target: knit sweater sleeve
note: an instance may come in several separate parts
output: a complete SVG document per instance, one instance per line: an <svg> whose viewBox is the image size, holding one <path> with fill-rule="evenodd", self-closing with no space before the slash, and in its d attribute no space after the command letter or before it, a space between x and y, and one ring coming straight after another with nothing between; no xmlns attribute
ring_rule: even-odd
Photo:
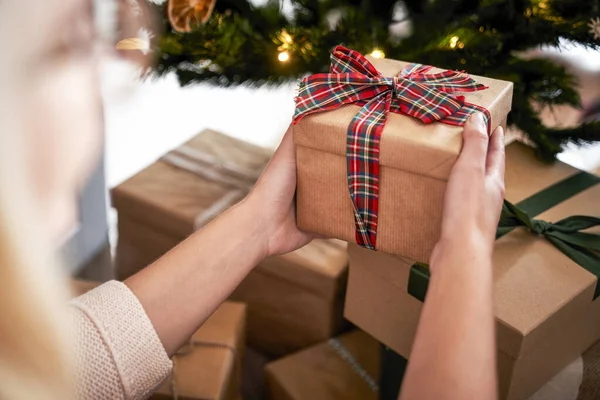
<svg viewBox="0 0 600 400"><path fill-rule="evenodd" d="M75 361L75 386L78 399L143 399L149 396L160 383L171 373L172 364L150 320L139 301L124 283L114 281L110 281L71 301L70 312L73 337Z"/></svg>

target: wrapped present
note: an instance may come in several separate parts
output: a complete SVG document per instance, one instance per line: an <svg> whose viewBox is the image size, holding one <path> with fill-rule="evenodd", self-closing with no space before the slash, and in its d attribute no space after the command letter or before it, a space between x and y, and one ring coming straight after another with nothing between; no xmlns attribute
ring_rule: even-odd
<svg viewBox="0 0 600 400"><path fill-rule="evenodd" d="M243 356L245 339L244 335L246 311L245 304L225 301L217 310L179 351L173 356L173 371L171 375L150 398L155 400L162 399L197 400L240 400L240 383L241 361Z"/></svg>
<svg viewBox="0 0 600 400"><path fill-rule="evenodd" d="M269 396L270 400L374 400L378 399L379 386L380 346L373 338L361 331L353 331L288 356L268 364L266 368Z"/></svg>
<svg viewBox="0 0 600 400"><path fill-rule="evenodd" d="M119 217L119 237L118 248L145 248L144 256L151 258L151 262L224 211L243 199L255 182L270 158L270 151L210 130L206 130L178 148L166 154L162 158L114 189L112 193L113 206L117 209ZM117 276L122 279L136 272L148 264L148 260L142 260L144 265L138 265L123 251L117 250ZM158 240L161 245L156 246Z"/></svg>
<svg viewBox="0 0 600 400"><path fill-rule="evenodd" d="M243 301L248 304L248 341L256 348L272 356L282 356L327 339L340 332L344 325L343 313L348 263L345 243L333 240L314 240L310 245L286 255L268 258L252 271L231 296L233 300Z"/></svg>
<svg viewBox="0 0 600 400"><path fill-rule="evenodd" d="M506 148L506 198L517 205L506 203L500 225L493 258L494 296L496 323L499 384L502 399L526 399L593 343L600 338L600 302L597 282L600 271L600 217L568 217L574 214L600 216L600 177L580 171L560 162L550 165L536 160L531 149L520 143L513 143ZM408 260L354 246L350 247L350 272L345 312L347 318L404 357L409 357L428 283L428 269Z"/></svg>
<svg viewBox="0 0 600 400"><path fill-rule="evenodd" d="M308 76L300 84L293 130L298 168L297 203L297 219L300 228L386 252L426 262L440 233L443 197L450 172L462 146L462 126L470 114L476 111L483 112L490 131L505 123L511 104L513 84L508 82L451 71L386 59L366 58L354 51L338 46L332 53L331 73Z"/></svg>
<svg viewBox="0 0 600 400"><path fill-rule="evenodd" d="M116 258L117 277L124 279L155 261L192 233L245 196L270 158L271 152L213 131L205 131L180 148L173 151L113 190L113 203L118 212L119 232ZM269 258L254 269L234 293L232 299L248 303L248 339L250 344L266 354L280 356L326 339L338 333L343 325L343 304L347 274L347 257L345 245L338 241L317 240L293 254Z"/></svg>

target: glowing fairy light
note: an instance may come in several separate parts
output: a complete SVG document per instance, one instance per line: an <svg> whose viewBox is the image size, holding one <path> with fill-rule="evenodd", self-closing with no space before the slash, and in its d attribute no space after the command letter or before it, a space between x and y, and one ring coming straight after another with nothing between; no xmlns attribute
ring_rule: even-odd
<svg viewBox="0 0 600 400"><path fill-rule="evenodd" d="M453 36L450 40L450 47L454 49L457 45L459 40L459 37L457 36Z"/></svg>
<svg viewBox="0 0 600 400"><path fill-rule="evenodd" d="M283 51L278 54L278 60L283 63L289 61L290 57L290 55L287 51Z"/></svg>
<svg viewBox="0 0 600 400"><path fill-rule="evenodd" d="M373 57L378 59L382 59L385 58L385 53L380 49L376 48L369 54Z"/></svg>

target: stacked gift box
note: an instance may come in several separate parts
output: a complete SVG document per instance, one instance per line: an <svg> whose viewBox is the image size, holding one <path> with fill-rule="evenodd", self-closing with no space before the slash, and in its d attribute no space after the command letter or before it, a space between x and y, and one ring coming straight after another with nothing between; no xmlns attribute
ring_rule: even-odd
<svg viewBox="0 0 600 400"><path fill-rule="evenodd" d="M270 151L208 129L166 155L116 188L112 192L113 203L119 214L119 235L117 253L117 275L121 280L145 267L174 247L188 236L239 201L247 194L270 158ZM307 246L293 253L266 259L253 270L232 295L230 299L246 303L248 307L247 336L249 345L270 356L282 356L330 338L343 328L343 305L347 276L347 263L346 244L336 240L316 240Z"/></svg>
<svg viewBox="0 0 600 400"><path fill-rule="evenodd" d="M498 369L501 399L526 399L591 345L600 338L600 302L595 301L597 277L566 255L540 234L533 234L525 229L515 229L497 240L493 258L494 272L494 296L496 320ZM404 357L409 355L419 319L426 283L426 275L413 261L352 246L349 250L351 262L347 300L345 313L347 318ZM511 143L506 150L506 199L529 211L530 216L545 221L557 221L574 214L600 215L600 179L559 162L551 165L539 162L534 156L533 150L520 143ZM380 309L383 319L373 315L371 309Z"/></svg>

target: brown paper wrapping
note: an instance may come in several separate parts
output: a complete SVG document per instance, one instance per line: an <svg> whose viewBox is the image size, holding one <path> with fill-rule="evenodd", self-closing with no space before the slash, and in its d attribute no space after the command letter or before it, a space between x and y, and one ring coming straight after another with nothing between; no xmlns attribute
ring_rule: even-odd
<svg viewBox="0 0 600 400"><path fill-rule="evenodd" d="M441 123L425 125L416 119L391 112L381 138L379 208L377 248L382 251L426 262L439 235L440 230L443 196L448 176L462 145L462 128ZM355 228L352 207L347 185L346 158L346 145L347 127L360 108L354 105L345 105L336 110L312 114L302 119L294 128L298 169L297 210L298 224L300 228L355 243ZM505 123L512 101L512 83L478 76L472 77L490 88L486 90L464 94L467 101L486 107L491 112L493 129ZM384 76L396 76L407 63L391 60L369 59Z"/></svg>
<svg viewBox="0 0 600 400"><path fill-rule="evenodd" d="M358 374L334 349L327 341L284 358L268 364L266 368L270 400L375 400L379 398L377 392L372 389ZM361 368L375 381L379 382L380 350L379 345L373 338L361 331L354 331L338 338Z"/></svg>
<svg viewBox="0 0 600 400"><path fill-rule="evenodd" d="M200 164L207 172L216 171L216 177L225 177L226 181L206 179L204 170L199 175L173 165L163 158L113 190L113 200L118 212L119 230L116 258L118 279L125 279L155 261L193 232L198 218L224 199L238 192L244 179L227 182L237 174L219 172L219 164L229 165L234 171L261 171L269 158L270 152L212 131L205 131L185 145L201 151L218 160ZM317 240L297 252L268 259L255 268L233 294L233 299L248 303L248 339L253 346L267 354L280 356L324 340L339 332L343 324L343 304L347 273L347 257L345 244L338 241ZM192 165L185 168L197 168Z"/></svg>
<svg viewBox="0 0 600 400"><path fill-rule="evenodd" d="M264 261L243 281L232 295L232 299L246 302L249 308L248 323L248 339L252 346L271 356L282 356L322 341L340 332L343 326L343 307L347 277L347 264L346 243L334 240L314 240L311 244L290 254L270 258Z"/></svg>
<svg viewBox="0 0 600 400"><path fill-rule="evenodd" d="M518 228L496 241L494 256L494 293L498 354L499 381L502 399L514 400L527 398L600 337L600 301L592 301L596 278L576 264L545 240ZM348 319L405 357L409 355L419 318L422 303L407 293L408 280L411 261L359 248L354 245L349 248L351 264L345 312ZM514 203L524 199L557 182L579 171L558 161L553 165L543 164L536 160L530 149L517 142L507 147L506 198ZM600 185L596 185L554 207L537 217L542 220L555 221L574 214L600 215Z"/></svg>
<svg viewBox="0 0 600 400"><path fill-rule="evenodd" d="M245 195L235 183L226 184L222 181L230 175L217 166L205 165L204 171L213 175L215 179L208 179L187 171L164 160L159 160L114 189L112 193L113 206L121 213L125 214L131 219L149 224L157 230L181 241L198 228L195 223L199 216L225 197L230 197L232 193L240 193L237 201L241 200ZM258 176L271 157L270 151L210 130L206 130L189 141L184 146L203 152L221 164L234 164L241 170L247 170L252 175ZM236 199L232 199L231 203L235 205Z"/></svg>
<svg viewBox="0 0 600 400"><path fill-rule="evenodd" d="M240 384L241 362L244 350L244 337L246 309L244 304L232 302L225 302L217 310L192 337L192 345L181 354L174 356L174 368L173 377L167 379L150 399L173 399L171 385L175 385L179 400L240 400Z"/></svg>

